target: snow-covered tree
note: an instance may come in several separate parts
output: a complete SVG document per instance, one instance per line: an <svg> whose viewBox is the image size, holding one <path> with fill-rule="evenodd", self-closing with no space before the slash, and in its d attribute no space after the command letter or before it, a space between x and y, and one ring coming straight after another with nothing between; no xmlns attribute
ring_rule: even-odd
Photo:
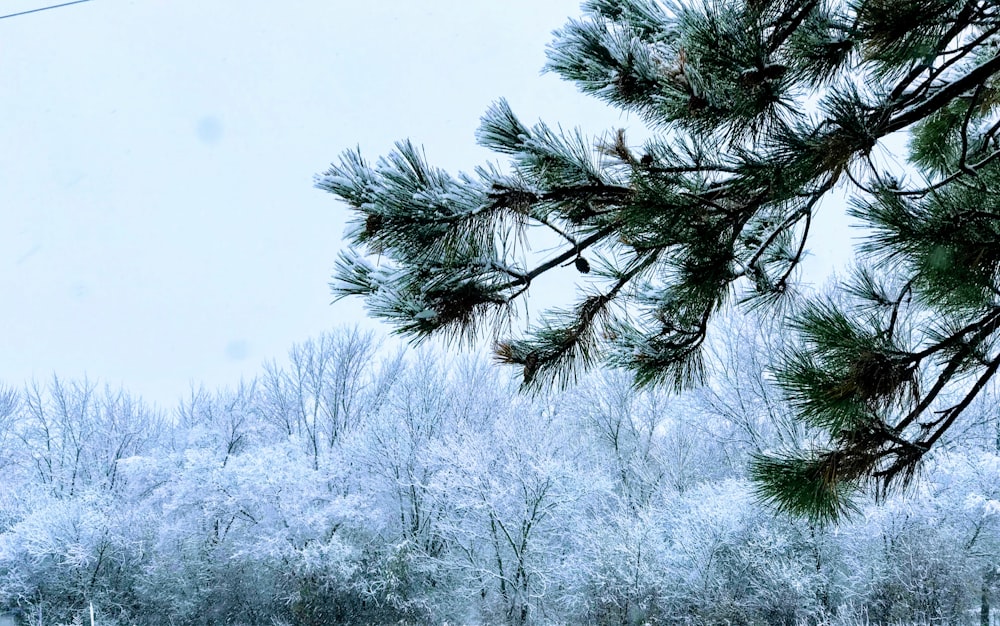
<svg viewBox="0 0 1000 626"><path fill-rule="evenodd" d="M106 387L101 389L92 380L66 381L54 376L47 387L35 381L26 386L20 400L12 428L20 454L18 464L54 496L73 496L77 491L93 486L112 491L118 486L117 464L119 460L134 455L155 445L162 432L163 417L127 392Z"/></svg>
<svg viewBox="0 0 1000 626"><path fill-rule="evenodd" d="M566 565L562 532L575 532L575 527L566 528L567 521L579 521L572 514L576 500L588 489L584 477L578 472L573 453L567 449L563 423L537 411L538 407L524 402L509 405L502 414L491 419L467 419L449 436L442 439L434 452L441 466L430 489L442 512L439 528L450 552L446 566L455 573L464 597L477 598L480 611L477 621L524 625L544 621L545 610L556 602L554 580Z"/></svg>
<svg viewBox="0 0 1000 626"><path fill-rule="evenodd" d="M261 382L261 392L266 399L266 406L262 407L265 417L287 435L295 435L308 447L317 467L321 455L329 452L346 433L357 426L365 415L373 413L384 400L395 376L399 361L386 360L380 367L376 358L380 346L372 334L353 327L336 330L293 346L289 353L288 364L283 367L274 362L267 363Z"/></svg>
<svg viewBox="0 0 1000 626"><path fill-rule="evenodd" d="M773 388L771 378L744 379L731 396L724 366L702 394L673 397L660 388L635 389L621 371L596 371L565 392L516 395L517 381L482 358L457 358L422 350L371 359L357 376L387 385L363 388L336 439L319 439L318 455L306 428L287 422L263 376L228 389L195 391L166 419L137 400L90 383L64 381L6 394L0 483L0 611L18 610L33 623L73 623L94 604L99 624L140 625L424 623L517 624L818 624L983 623L995 614L1000 546L1000 468L990 401L978 402L962 437L938 449L908 495L890 494L882 504L859 498L858 513L836 525L818 525L758 506L744 467L749 454L786 442L786 432L765 425ZM733 328L734 346L717 354L720 365L761 339Z"/></svg>

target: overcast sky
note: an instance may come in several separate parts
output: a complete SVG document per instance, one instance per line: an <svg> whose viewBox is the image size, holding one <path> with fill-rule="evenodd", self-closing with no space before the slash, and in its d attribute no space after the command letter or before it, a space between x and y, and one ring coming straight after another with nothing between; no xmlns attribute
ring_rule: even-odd
<svg viewBox="0 0 1000 626"><path fill-rule="evenodd" d="M550 75L539 75L551 31L578 13L578 0L506 0L244 1L178 0L93 0L83 4L0 20L0 379L15 386L30 378L87 376L124 387L168 407L193 384L224 385L255 374L264 360L283 357L291 344L342 324L365 323L359 302L330 303L328 282L348 213L332 196L312 188L312 179L344 150L358 146L373 159L407 136L424 146L431 161L450 170L471 169L491 156L473 144L479 117L493 100L506 95L523 121L545 120L598 134L614 126L640 128L639 120L622 116ZM1 0L0 15L58 3L54 0ZM811 247L819 254L845 242L829 236Z"/></svg>

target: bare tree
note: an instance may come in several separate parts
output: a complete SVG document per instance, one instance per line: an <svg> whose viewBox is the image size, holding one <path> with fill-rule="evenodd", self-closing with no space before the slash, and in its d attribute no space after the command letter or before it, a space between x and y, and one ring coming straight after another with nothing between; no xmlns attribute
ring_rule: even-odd
<svg viewBox="0 0 1000 626"><path fill-rule="evenodd" d="M162 416L125 392L106 387L99 393L96 383L86 379L66 382L54 375L48 386L44 387L36 381L26 386L16 417L14 430L21 447L20 462L29 467L38 482L55 495L73 496L82 487L96 485L108 490L116 488L118 477L117 465L119 461L149 448L161 433Z"/></svg>
<svg viewBox="0 0 1000 626"><path fill-rule="evenodd" d="M708 352L713 374L707 384L690 392L694 412L715 417L702 422L706 434L725 445L731 466L740 470L747 460L747 454L777 448L786 449L801 445L808 429L797 421L774 381L774 371L791 338L781 328L777 322L770 322L762 316L745 315L730 310L725 319L725 330L710 346Z"/></svg>
<svg viewBox="0 0 1000 626"><path fill-rule="evenodd" d="M384 400L385 394L392 381L384 369L380 370L376 358L380 347L373 334L354 327L340 329L294 345L289 353L289 362L285 369L272 362L266 365L263 380L267 418L287 434L301 437L313 457L314 467L318 467L320 454L334 447L343 435Z"/></svg>

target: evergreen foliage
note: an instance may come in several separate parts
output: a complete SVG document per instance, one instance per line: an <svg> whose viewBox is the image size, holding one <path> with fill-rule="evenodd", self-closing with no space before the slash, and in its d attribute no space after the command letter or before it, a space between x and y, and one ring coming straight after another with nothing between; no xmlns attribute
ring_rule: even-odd
<svg viewBox="0 0 1000 626"><path fill-rule="evenodd" d="M571 381L576 372L601 360L632 371L636 383L684 387L702 380L705 343L717 314L728 306L775 307L789 300L819 202L838 186L851 193L850 215L869 227L867 240L858 248L857 269L831 298L778 309L801 340L785 357L776 376L800 418L818 432L809 448L758 457L753 471L761 496L792 512L832 520L851 507L850 493L869 486L879 493L907 483L925 456L989 382L1000 365L996 339L1000 321L1000 204L992 192L1000 181L1000 81L1000 11L995 3L978 0L587 0L582 15L554 33L546 68L614 107L642 118L654 136L642 146L630 145L623 129L597 141L541 123L528 127L502 99L487 110L477 136L480 144L510 158L509 169L491 165L456 177L429 166L422 152L407 141L373 164L352 150L316 181L356 209L348 248L338 262L333 290L337 296L362 295L372 314L390 321L400 333L418 340L433 335L469 340L488 329L507 333L517 303L540 275L572 266L587 280L579 300L547 315L521 337L497 341L497 360L520 367L528 388ZM909 168L889 172L876 156L881 141L900 131L909 133ZM563 244L555 252L533 253L530 243L543 230Z"/></svg>

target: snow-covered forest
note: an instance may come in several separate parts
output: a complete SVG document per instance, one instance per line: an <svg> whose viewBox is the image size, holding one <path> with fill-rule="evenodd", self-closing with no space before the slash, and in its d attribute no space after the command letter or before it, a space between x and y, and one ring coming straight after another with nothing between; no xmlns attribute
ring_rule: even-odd
<svg viewBox="0 0 1000 626"><path fill-rule="evenodd" d="M627 376L606 370L587 374L571 389L540 396L519 395L508 371L482 358L383 350L373 335L347 328L293 346L285 362L266 364L257 378L225 390L197 389L170 411L154 409L126 392L91 381L53 378L1 389L0 399L0 608L26 624L80 623L92 602L100 625L115 624L988 624L1000 581L1000 436L995 419L984 419L935 453L906 494L890 493L883 502L858 501L856 514L837 525L820 526L775 513L759 502L746 475L749 455L791 445L811 436L788 417L765 371L778 339L735 319L713 357L714 380L696 392L634 391Z"/></svg>

